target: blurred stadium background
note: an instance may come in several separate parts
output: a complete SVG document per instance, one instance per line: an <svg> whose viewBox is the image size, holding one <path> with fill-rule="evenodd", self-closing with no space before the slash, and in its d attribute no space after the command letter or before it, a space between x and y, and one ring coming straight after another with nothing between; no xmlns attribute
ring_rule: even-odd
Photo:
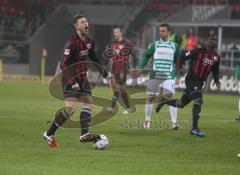
<svg viewBox="0 0 240 175"><path fill-rule="evenodd" d="M239 161L236 156L239 151L240 124L234 120L238 113L239 90L234 79L234 70L240 62L240 0L0 0L0 113L0 174L21 175L65 174L70 175L82 174L87 175L136 175L157 174L166 175L173 174L196 175L209 174L214 175L239 174ZM203 139L189 135L188 129L192 108L191 104L179 111L180 130L171 132L167 126L169 118L168 106L159 115L153 114L153 121L165 123L165 125L147 130L141 128L145 113L143 105L138 105L135 113L127 115L122 114L123 109L119 104L119 112L112 119L93 127L93 132L106 134L110 141L109 149L102 151L92 150L92 145L86 144L79 145L79 129L60 128L62 131L57 134L58 141L61 146L58 150L49 150L41 135L49 126L57 109L61 108L64 103L50 95L48 84L54 75L66 41L73 32L72 18L77 12L87 16L90 26L90 32L96 40L98 54L100 57L111 37L112 27L117 24L124 26L126 37L133 41L138 59L140 59L149 43L158 38L158 24L168 22L172 27L173 33L170 37L180 44L183 50L188 50L204 43L209 32L214 32L218 37L218 52L222 55L220 80L222 84L221 92L217 94L205 93L204 98L204 105L201 115L201 128L207 132L207 137ZM98 87L94 91L94 95L101 100L111 99L112 94L109 88ZM210 76L206 84L206 91L217 92ZM94 115L102 110L101 106L94 105ZM131 97L135 98L145 96L145 88L142 92ZM79 121L79 112L76 112L72 120ZM184 77L183 77L178 88L184 88ZM187 44L188 40L193 41L194 45ZM180 98L181 93L177 92L176 97Z"/></svg>
<svg viewBox="0 0 240 175"><path fill-rule="evenodd" d="M86 15L89 21L91 35L95 38L97 46L97 52L100 57L111 37L111 30L114 25L120 25L124 26L125 34L134 44L138 59L140 59L149 43L159 37L157 27L160 23L167 22L172 26L174 34L171 37L181 45L182 49L189 49L186 43L188 39L197 39L196 45L200 45L204 43L209 32L214 32L218 37L218 52L222 55L221 68L221 73L223 86L222 91L232 93L239 93L233 79L234 68L240 63L240 1L238 0L127 0L23 0L19 1L13 0L0 0L0 59L2 63L0 67L0 79L4 81L15 80L24 80L39 81L41 73L41 58L46 58L46 69L42 71L50 79L55 73L58 61L61 57L65 43L73 31L72 23L72 18L77 12ZM215 89L211 85L211 80L209 80L207 90L214 91Z"/></svg>

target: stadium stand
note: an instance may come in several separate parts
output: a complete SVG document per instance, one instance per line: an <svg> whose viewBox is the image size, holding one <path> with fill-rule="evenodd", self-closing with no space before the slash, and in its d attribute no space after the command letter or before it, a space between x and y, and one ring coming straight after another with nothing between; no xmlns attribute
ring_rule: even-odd
<svg viewBox="0 0 240 175"><path fill-rule="evenodd" d="M200 18L194 22L212 21L217 22L221 18L228 21L228 26L237 22L229 22L229 20L236 20L240 19L240 2L237 0L190 0L186 1L182 0L151 0L147 1L143 0L54 0L50 1L46 0L23 0L19 1L11 0L0 0L0 56L9 50L14 54L15 58L2 59L5 64L21 63L29 66L22 72L38 75L42 48L46 48L48 52L48 57L46 71L47 75L53 75L56 64L61 56L62 51L66 37L72 33L71 20L72 16L77 13L83 13L89 18L91 33L96 39L98 53L101 54L111 36L111 30L112 26L119 24L124 26L127 37L131 39L136 47L139 58L147 45L155 38L152 26L153 23L170 22L179 22L184 19L185 22L191 22L193 17L191 13L194 8L209 16L194 15ZM232 28L226 27L223 29L224 35L221 46L223 56L228 60L225 66L234 66L233 57L238 56L239 48L238 32L239 28ZM218 30L217 27L194 27L194 31L199 35L199 41L204 42L205 34L212 28L217 34ZM184 35L189 27L184 27L176 28L175 31L179 36ZM213 6L219 7L217 10L209 12L209 9ZM58 42L52 40L52 38L58 38ZM56 25L58 29L56 32ZM21 55L19 59L16 58Z"/></svg>

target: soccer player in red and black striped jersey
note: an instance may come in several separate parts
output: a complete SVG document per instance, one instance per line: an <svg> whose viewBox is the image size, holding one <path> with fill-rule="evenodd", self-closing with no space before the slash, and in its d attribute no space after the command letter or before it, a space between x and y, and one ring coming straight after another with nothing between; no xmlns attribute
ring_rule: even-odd
<svg viewBox="0 0 240 175"><path fill-rule="evenodd" d="M175 99L159 103L157 107L156 111L159 112L163 105L167 104L174 107L183 108L193 100L194 100L194 103L192 111L193 118L191 134L202 137L206 134L200 130L198 126L198 121L200 117L201 108L203 103L202 93L202 89L203 85L207 78L212 71L213 79L218 89L221 85L219 81L219 71L220 57L216 51L217 37L214 35L210 35L208 39L205 47L189 51L182 55L178 64L178 68L180 71L182 65L186 60L190 60L190 65L189 70L185 79L186 88L180 100Z"/></svg>
<svg viewBox="0 0 240 175"><path fill-rule="evenodd" d="M112 83L113 94L112 98L112 102L111 106L107 107L106 110L111 111L113 111L119 97L121 94L121 96L126 107L126 109L123 113L127 113L131 112L128 96L126 90L126 84L127 74L129 70L129 69L133 68L136 60L136 58L132 43L126 38L123 35L123 28L120 26L116 26L113 30L113 35L114 39L109 43L105 52L104 57L111 62L111 72L113 76Z"/></svg>
<svg viewBox="0 0 240 175"><path fill-rule="evenodd" d="M68 41L65 47L63 57L60 62L60 66L62 71L62 76L63 94L65 103L65 107L59 109L55 115L55 118L50 127L43 135L47 141L49 146L54 148L58 146L54 137L56 130L66 122L73 114L76 110L78 101L83 103L83 107L80 113L80 118L81 134L80 141L83 142L92 141L98 137L98 135L88 132L89 126L91 119L93 101L92 97L91 88L87 79L88 63L90 62L97 65L98 70L100 71L105 78L109 76L108 72L100 66L100 60L96 55L94 50L95 44L92 38L88 34L88 24L87 20L84 16L80 15L76 15L73 20L74 26L76 31Z"/></svg>

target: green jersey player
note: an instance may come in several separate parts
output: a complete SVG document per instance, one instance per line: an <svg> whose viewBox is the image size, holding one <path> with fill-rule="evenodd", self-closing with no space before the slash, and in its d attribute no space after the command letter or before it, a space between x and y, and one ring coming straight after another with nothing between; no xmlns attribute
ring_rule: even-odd
<svg viewBox="0 0 240 175"><path fill-rule="evenodd" d="M150 79L147 83L147 93L148 97L145 106L145 110L146 116L143 128L150 128L151 113L153 106L153 102L156 96L160 95L161 100L168 100L172 98L175 93L175 66L174 66L178 57L180 56L180 50L178 46L175 42L169 40L169 34L170 26L167 24L161 24L159 28L160 39L150 44L144 57L141 59L139 67L142 69L144 68L150 59L152 59L152 64L150 70ZM172 123L173 129L178 129L177 118L177 108L173 107L169 107Z"/></svg>
<svg viewBox="0 0 240 175"><path fill-rule="evenodd" d="M236 67L235 72L235 79L238 87L239 93L240 91L240 64ZM240 121L240 100L239 98L238 111L238 117L237 115L236 120Z"/></svg>

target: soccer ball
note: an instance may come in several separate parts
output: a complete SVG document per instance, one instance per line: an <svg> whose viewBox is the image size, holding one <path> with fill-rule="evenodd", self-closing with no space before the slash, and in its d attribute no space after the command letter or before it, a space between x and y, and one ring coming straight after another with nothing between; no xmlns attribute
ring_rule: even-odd
<svg viewBox="0 0 240 175"><path fill-rule="evenodd" d="M105 135L101 134L100 136L100 140L99 138L98 141L94 143L93 142L93 147L96 149L101 150L105 149L109 143L108 139Z"/></svg>

